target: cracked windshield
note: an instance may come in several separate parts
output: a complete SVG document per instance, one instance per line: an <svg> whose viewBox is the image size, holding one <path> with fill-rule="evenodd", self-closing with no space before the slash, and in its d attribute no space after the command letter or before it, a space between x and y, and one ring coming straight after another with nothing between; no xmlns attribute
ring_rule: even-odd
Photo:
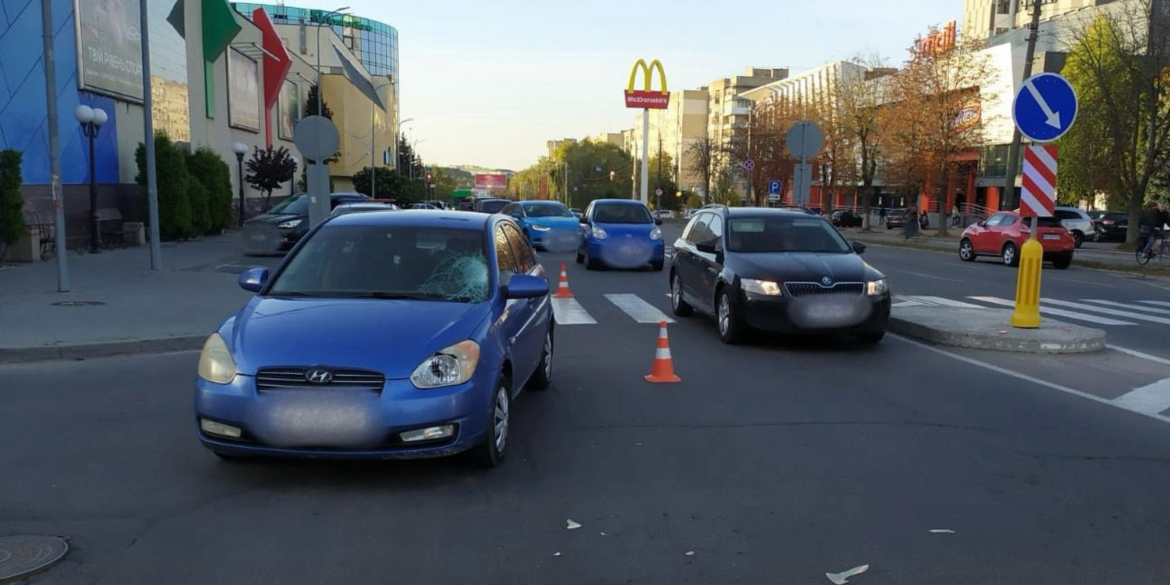
<svg viewBox="0 0 1170 585"><path fill-rule="evenodd" d="M1170 0L926 0L557 2L446 0L417 4L373 0L0 0L0 583L24 585L573 584L1135 585L1170 584L1170 115Z"/></svg>

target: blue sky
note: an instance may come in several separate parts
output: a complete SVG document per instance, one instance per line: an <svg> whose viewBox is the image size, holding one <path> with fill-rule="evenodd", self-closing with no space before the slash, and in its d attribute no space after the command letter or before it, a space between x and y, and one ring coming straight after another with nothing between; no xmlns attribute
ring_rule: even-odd
<svg viewBox="0 0 1170 585"><path fill-rule="evenodd" d="M392 2L384 0L335 0L338 5L350 4L350 13L386 22L399 29L402 117L417 119L405 127L412 139L422 140L417 149L430 162L520 169L538 160L548 139L581 136L631 127L635 110L625 110L622 95L633 62L640 58L662 60L671 89L696 88L718 78L742 72L744 66L788 67L795 72L863 52L877 52L898 63L918 33L950 20L961 20L962 0L740 0L724 2L686 0L557 2L450 0L427 2Z"/></svg>

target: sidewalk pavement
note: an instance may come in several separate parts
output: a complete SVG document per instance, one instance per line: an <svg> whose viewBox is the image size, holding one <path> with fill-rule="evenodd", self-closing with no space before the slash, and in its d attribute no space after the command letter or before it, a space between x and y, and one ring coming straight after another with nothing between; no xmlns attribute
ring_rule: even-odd
<svg viewBox="0 0 1170 585"><path fill-rule="evenodd" d="M148 247L106 251L100 254L68 255L71 291L63 293L57 292L57 267L55 259L37 264L0 266L0 362L92 357L117 354L197 349L218 325L247 301L250 294L236 286L237 275L251 265L274 266L280 258L243 258L235 233L162 246L163 271L151 272Z"/></svg>

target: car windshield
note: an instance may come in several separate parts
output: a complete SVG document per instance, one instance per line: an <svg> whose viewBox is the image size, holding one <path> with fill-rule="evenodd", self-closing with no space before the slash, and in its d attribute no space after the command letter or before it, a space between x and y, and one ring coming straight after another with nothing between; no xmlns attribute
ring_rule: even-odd
<svg viewBox="0 0 1170 585"><path fill-rule="evenodd" d="M487 300L490 280L482 232L476 229L441 228L410 226L335 225L330 223L311 237L276 277L266 294L272 296L343 298L400 298L475 303Z"/></svg>
<svg viewBox="0 0 1170 585"><path fill-rule="evenodd" d="M308 215L308 197L302 194L300 195L295 195L283 201L272 208L269 212L271 214L303 215Z"/></svg>
<svg viewBox="0 0 1170 585"><path fill-rule="evenodd" d="M729 231L727 245L729 251L745 253L797 252L816 253L850 253L851 248L835 229L821 218L807 217L756 217L731 219L729 223Z"/></svg>
<svg viewBox="0 0 1170 585"><path fill-rule="evenodd" d="M573 217L572 212L562 204L553 202L548 203L537 203L524 206L524 210L527 216L535 218L542 217Z"/></svg>
<svg viewBox="0 0 1170 585"><path fill-rule="evenodd" d="M489 201L485 201L480 204L480 210L489 213L497 213L510 203L508 200L491 200Z"/></svg>
<svg viewBox="0 0 1170 585"><path fill-rule="evenodd" d="M599 204L594 211L594 221L599 223L622 224L646 224L654 221L647 209L641 205L627 204Z"/></svg>

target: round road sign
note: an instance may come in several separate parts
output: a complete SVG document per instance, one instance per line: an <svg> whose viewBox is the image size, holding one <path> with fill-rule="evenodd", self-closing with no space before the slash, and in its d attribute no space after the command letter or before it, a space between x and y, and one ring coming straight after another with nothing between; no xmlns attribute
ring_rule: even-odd
<svg viewBox="0 0 1170 585"><path fill-rule="evenodd" d="M660 188L656 188L655 193L656 195L660 196L663 194L663 190Z"/></svg>
<svg viewBox="0 0 1170 585"><path fill-rule="evenodd" d="M308 116L299 122L294 131L294 142L303 155L310 159L319 161L327 158L336 153L339 145L339 135L336 127L332 121L322 116Z"/></svg>
<svg viewBox="0 0 1170 585"><path fill-rule="evenodd" d="M786 145L791 156L800 159L814 158L824 146L824 135L818 125L813 122L805 120L795 123L786 136Z"/></svg>
<svg viewBox="0 0 1170 585"><path fill-rule="evenodd" d="M746 170L750 171L754 169L755 165L753 159L747 159L742 163L742 167Z"/></svg>

